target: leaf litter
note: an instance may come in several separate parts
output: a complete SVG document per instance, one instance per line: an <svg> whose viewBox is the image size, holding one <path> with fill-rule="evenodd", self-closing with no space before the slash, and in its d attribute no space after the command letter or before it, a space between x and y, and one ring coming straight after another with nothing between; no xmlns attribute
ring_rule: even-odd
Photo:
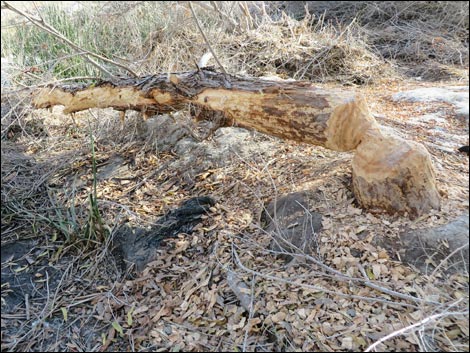
<svg viewBox="0 0 470 353"><path fill-rule="evenodd" d="M378 342L376 349L391 351L468 350L468 273L421 273L412 267L402 264L397 254L377 245L376 239L387 238L399 242L399 232L409 228L419 229L443 224L468 209L468 158L430 147L443 197L442 209L412 221L404 217L368 213L357 206L351 188L351 153L338 153L318 147L297 144L253 133L251 138L270 142L275 147L269 155L259 154L248 160L233 154L230 161L187 176L171 164L180 157L171 152L157 152L150 141L129 137L140 122L130 120L123 127L115 126L113 112L103 112L109 119L91 120L102 137L97 139L97 162L110 165L117 155L128 167L99 181L99 202L108 224L127 222L139 226L150 225L157 218L192 196L209 195L218 201L190 234L180 234L156 250L157 256L142 272L124 276L117 274L104 244L92 254L77 254L68 248L57 259L57 266L67 258L73 265L68 272L64 272L57 290L45 297L54 298L49 315L39 315L47 302L35 299L28 309L20 308L17 314L2 315L2 348L9 350L37 350L41 348L68 350L119 351L361 351ZM268 247L272 238L259 224L259 214L267 202L282 195L308 189L315 190L318 198L313 210L323 214L323 228L318 237L318 255L296 253L292 261L286 262ZM79 141L65 140L55 146L25 154L38 161L51 155L63 156L67 150L72 157L67 163L57 164L47 186L64 185L55 189L57 198L78 208L84 204L91 186L89 150L76 148ZM399 105L384 98L385 93L367 92L377 104L373 108L385 116L380 122L393 127L417 141L433 142L424 128L406 126L407 116L418 109L419 104ZM58 113L44 118L50 129L58 134L73 127L85 142L87 128L73 126ZM437 314L436 318L379 343L380 339ZM10 183L12 169L4 168L2 159L2 176ZM428 109L451 109L442 103L433 103ZM75 188L75 199L67 199L67 188ZM27 320L25 310L40 320ZM41 277L50 275L35 269Z"/></svg>

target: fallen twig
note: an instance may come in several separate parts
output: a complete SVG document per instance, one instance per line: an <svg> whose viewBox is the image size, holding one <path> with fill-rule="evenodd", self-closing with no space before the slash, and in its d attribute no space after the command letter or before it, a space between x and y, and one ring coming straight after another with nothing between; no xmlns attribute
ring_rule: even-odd
<svg viewBox="0 0 470 353"><path fill-rule="evenodd" d="M364 352L369 352L376 348L380 344L392 338L403 334L415 328L436 320L442 317L453 316L464 316L468 315L468 312L443 312L445 313L436 314L426 318L412 325L407 326L399 330L393 332L374 343L367 348L366 348Z"/></svg>
<svg viewBox="0 0 470 353"><path fill-rule="evenodd" d="M342 293L338 291L329 290L321 287L307 284L303 283L296 283L291 280L282 278L277 276L268 275L251 269L243 265L233 244L232 245L232 250L233 256L237 265L244 271L251 274L259 276L263 278L293 285L298 286L309 289L313 291L321 292L333 295L372 302L379 302L390 305L418 308L416 305L404 303L396 302L380 298L374 298L355 295L351 295Z"/></svg>

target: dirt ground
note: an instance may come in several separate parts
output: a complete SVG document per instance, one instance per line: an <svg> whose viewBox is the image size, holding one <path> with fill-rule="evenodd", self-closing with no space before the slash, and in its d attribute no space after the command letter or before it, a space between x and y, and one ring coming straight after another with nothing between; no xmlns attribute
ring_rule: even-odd
<svg viewBox="0 0 470 353"><path fill-rule="evenodd" d="M10 126L6 139L2 141L2 307L1 330L2 351L362 351L395 331L394 335L376 346L377 350L414 352L423 350L468 351L468 264L461 263L458 271L449 271L450 264L443 259L436 263L430 255L426 272L402 261L400 236L403 232L445 225L469 210L469 158L456 150L468 141L468 119L460 118L451 104L441 102L423 103L393 102L392 93L428 86L463 85L459 82L431 83L398 80L354 89L365 95L378 121L407 138L424 144L431 154L442 199L442 208L412 221L406 216L372 214L357 207L351 188L351 153L341 153L232 128L219 129L214 136L185 150L166 148L138 115L131 115L120 125L117 112L102 110L78 113L73 118L63 115L60 108L33 111ZM113 238L123 224L149 232L163 215L195 196L209 196L217 202L192 230L167 239L155 250L154 260L140 272L119 269L112 251ZM322 230L316 234L317 250L314 254L298 253L288 262L269 246L273 235L262 228L259 218L267 202L290 193L310 190L317 195L310 211L322 214ZM89 196L93 188L90 130L95 138L97 173L97 202L108 237L102 242L83 238L83 228L89 218ZM177 123L202 136L204 125L197 126L181 113ZM443 119L416 125L413 118L438 112Z"/></svg>

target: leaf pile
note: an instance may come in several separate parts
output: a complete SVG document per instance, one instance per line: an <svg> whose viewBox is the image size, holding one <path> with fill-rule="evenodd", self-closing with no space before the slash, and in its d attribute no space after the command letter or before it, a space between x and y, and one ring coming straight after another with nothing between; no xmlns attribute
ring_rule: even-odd
<svg viewBox="0 0 470 353"><path fill-rule="evenodd" d="M418 111L438 109L449 111L450 132L462 128L451 117L451 108L442 103L425 106L392 103L379 88L364 88L364 93L371 97L373 111L381 111L380 123L394 127L409 138L425 143L432 154L442 195L442 209L412 221L404 217L368 213L357 206L351 188L351 153L338 153L318 147L295 144L252 133L243 143L257 143L260 151L248 159L232 152L220 163L205 163L181 164L181 157L169 152L157 152L151 140L139 138L139 123L132 119L120 127L115 122L113 113L102 111L99 118L91 119L97 142L98 183L98 204L112 231L125 221L144 228L191 197L209 195L217 201L190 234L180 234L157 249L156 259L141 272L121 277L114 269L107 242L90 254L79 254L71 260L72 250L67 248L61 258L70 262L56 291L51 296L50 311L37 322L27 317L23 308L14 316L2 317L2 348L32 350L42 348L66 350L211 351L359 351L378 343L372 349L392 351L421 351L425 350L468 351L468 272L449 275L442 271L423 273L403 264L399 259L400 232L445 224L468 209L468 158L464 155L447 153L440 149L426 129L409 123L407 119ZM273 236L261 228L259 218L265 204L280 195L308 189L314 191L316 203L311 210L323 214L323 230L317 235L318 251L314 254L295 253L293 261L287 263L268 247ZM83 206L92 183L87 148L79 148L81 141L87 141L88 125L76 118L77 124L56 123L54 114L45 119L51 136L44 144L49 147L29 152L37 158L68 153L70 157L48 182L64 205L76 204L79 221L84 219ZM30 314L39 316L46 302L38 300L31 303ZM396 252L381 248L379 239L388 239L396 244ZM55 136L68 136L54 146ZM71 198L67 188L75 188L76 196ZM216 147L216 140L203 142ZM263 151L261 142L270 148Z"/></svg>

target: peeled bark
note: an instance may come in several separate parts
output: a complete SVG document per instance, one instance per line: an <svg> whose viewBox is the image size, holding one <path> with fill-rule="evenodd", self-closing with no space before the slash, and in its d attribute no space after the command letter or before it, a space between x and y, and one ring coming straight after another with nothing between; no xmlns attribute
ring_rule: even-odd
<svg viewBox="0 0 470 353"><path fill-rule="evenodd" d="M408 212L412 217L439 207L440 203L430 156L423 146L410 141L405 141L395 135L385 135L371 114L364 98L347 91L318 89L305 82L283 82L235 77L204 69L198 71L164 75L155 75L137 79L123 79L117 82L106 82L86 87L62 87L44 88L37 93L33 100L36 107L43 108L64 104L66 113L97 107L101 108L112 107L118 110L136 109L147 114L163 113L181 109L189 104L195 108L198 119L217 119L218 126L237 126L254 129L278 137L321 146L338 151L358 150L353 160L353 187L358 201L363 207L398 212Z"/></svg>

